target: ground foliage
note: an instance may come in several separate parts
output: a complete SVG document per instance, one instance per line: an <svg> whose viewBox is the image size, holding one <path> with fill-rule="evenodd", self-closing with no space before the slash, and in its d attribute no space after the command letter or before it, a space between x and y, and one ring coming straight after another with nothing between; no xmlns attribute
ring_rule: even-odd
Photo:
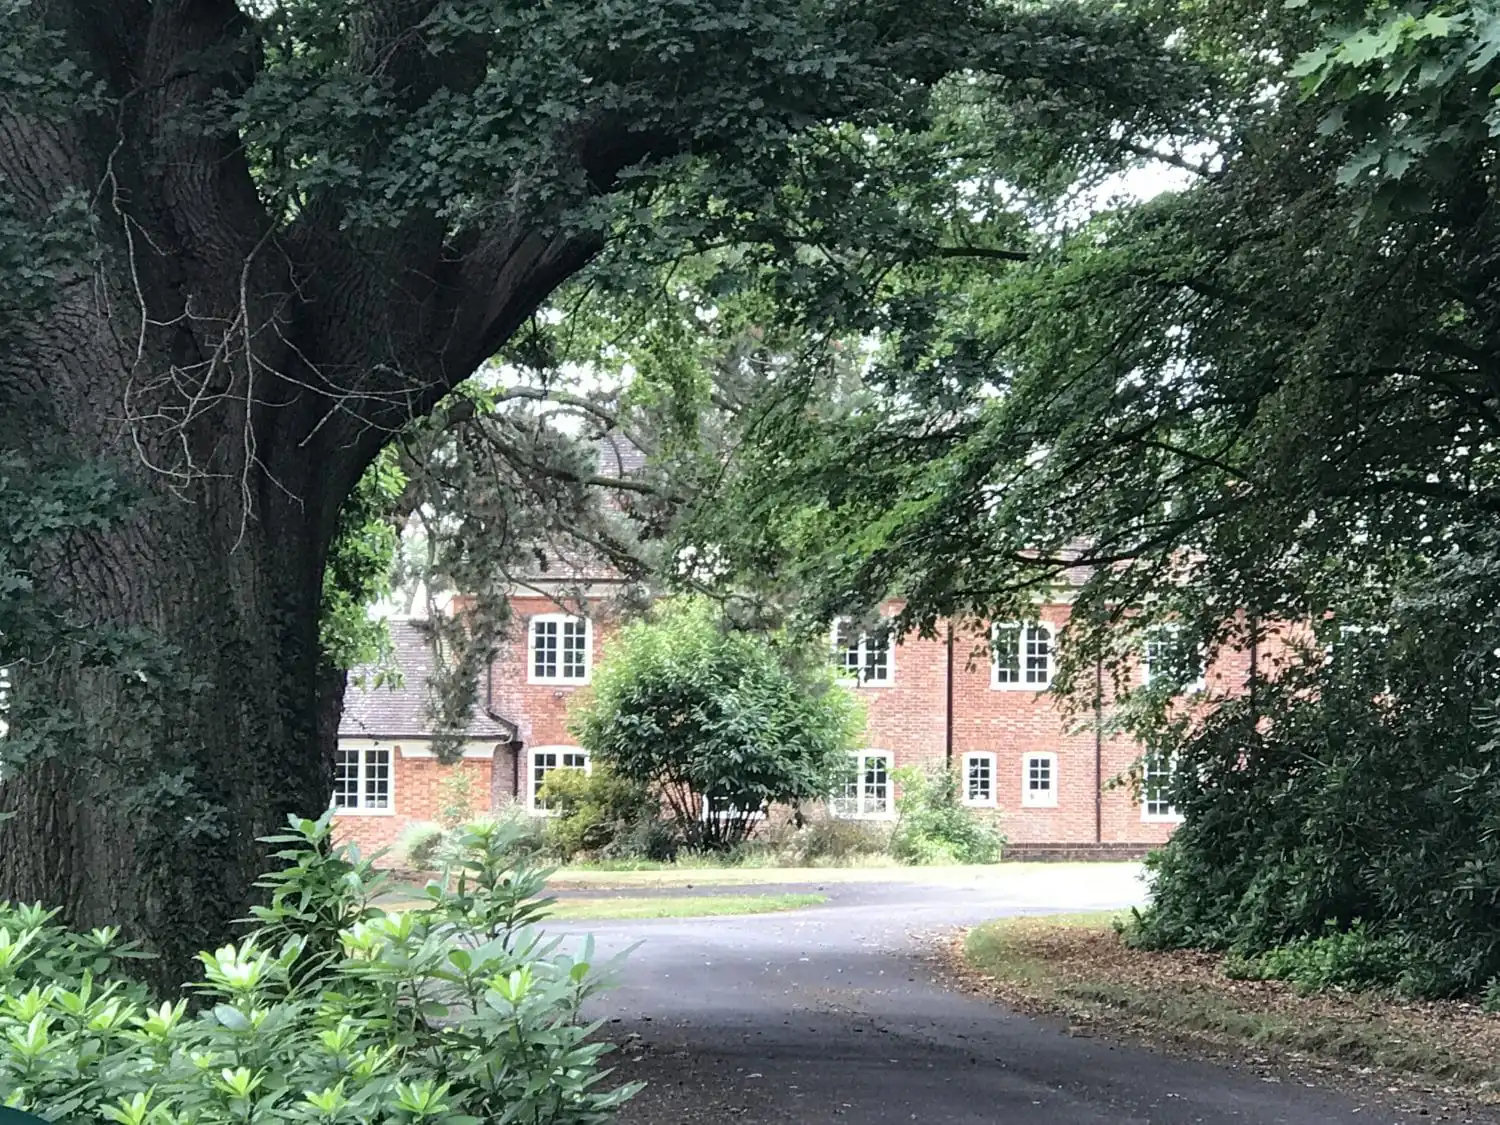
<svg viewBox="0 0 1500 1125"><path fill-rule="evenodd" d="M1064 916L1002 919L980 926L954 940L941 954L959 983L1014 1008L1066 1019L1072 1036L1123 1036L1173 1050L1222 1060L1272 1081L1285 1078L1347 1085L1362 1098L1378 1089L1417 1113L1437 1116L1470 1102L1494 1104L1496 1020L1476 1004L1462 1001L1421 1001L1339 990L1305 992L1278 980L1247 976L1219 955L1195 950L1143 951L1123 943L1107 915Z"/></svg>
<svg viewBox="0 0 1500 1125"><path fill-rule="evenodd" d="M551 900L539 900L544 874L513 861L503 829L474 825L454 856L449 887L431 886L422 905L396 913L374 905L384 881L367 858L330 843L330 815L294 823L274 841L282 867L264 882L269 898L242 939L203 954L188 989L155 996L131 974L143 963L114 926L71 934L43 907L0 904L0 1080L5 1104L59 1123L111 1121L118 1125L174 1125L181 1122L385 1122L466 1125L490 1119L575 1125L607 1121L636 1087L605 1088L604 1044L590 1039L579 1008L602 984L607 966L592 964L590 947L565 957L534 928Z"/></svg>

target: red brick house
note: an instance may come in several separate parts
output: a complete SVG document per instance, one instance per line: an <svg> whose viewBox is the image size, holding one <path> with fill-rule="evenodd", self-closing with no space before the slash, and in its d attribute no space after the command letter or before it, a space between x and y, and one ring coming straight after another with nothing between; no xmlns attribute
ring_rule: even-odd
<svg viewBox="0 0 1500 1125"><path fill-rule="evenodd" d="M991 636L961 630L930 640L911 635L894 644L871 641L840 627L829 640L835 661L849 672L849 689L865 697L869 709L865 747L851 763L850 783L829 802L832 815L880 821L895 818L893 771L899 767L949 764L960 772L966 804L997 812L1012 854L1133 855L1167 839L1179 817L1162 799L1135 800L1128 787L1108 788L1105 782L1127 771L1140 752L1133 743L1106 733L1105 714L1068 718L1048 690L1054 676L1055 640L1070 611L1062 597L1039 608L1031 622L998 624ZM498 809L517 801L536 813L536 785L553 767L588 767L588 756L567 734L569 698L589 681L603 641L616 626L609 613L612 585L599 580L584 590L588 616L563 610L561 592L530 588L514 597L514 636L486 674L462 764L443 768L431 754L424 680L431 658L418 623L395 622L397 656L406 677L402 690L350 688L341 734L335 800L341 831L366 846L395 844L409 824L437 820L440 778L450 769L469 770L476 808ZM1229 654L1210 663L1201 686L1233 692L1248 672L1248 656ZM1149 676L1149 655L1137 674Z"/></svg>

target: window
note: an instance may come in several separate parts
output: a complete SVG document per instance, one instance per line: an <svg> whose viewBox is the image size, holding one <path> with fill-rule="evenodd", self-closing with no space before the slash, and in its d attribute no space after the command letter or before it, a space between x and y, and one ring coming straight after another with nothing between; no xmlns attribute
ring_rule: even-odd
<svg viewBox="0 0 1500 1125"><path fill-rule="evenodd" d="M392 813L392 752L390 747L350 747L340 746L336 753L333 806L337 811L347 813Z"/></svg>
<svg viewBox="0 0 1500 1125"><path fill-rule="evenodd" d="M891 642L889 635L870 636L865 633L855 633L853 623L841 619L834 625L833 638L836 663L842 677L861 685L886 686L892 682L892 665Z"/></svg>
<svg viewBox="0 0 1500 1125"><path fill-rule="evenodd" d="M756 821L765 819L766 813L764 805L747 812L743 806L736 805L733 798L725 796L705 797L703 801L702 819L706 821L712 818L724 820L732 820L743 819Z"/></svg>
<svg viewBox="0 0 1500 1125"><path fill-rule="evenodd" d="M964 755L963 762L964 804L971 806L993 807L997 804L995 786L995 755L987 753L971 753Z"/></svg>
<svg viewBox="0 0 1500 1125"><path fill-rule="evenodd" d="M992 687L1000 689L1039 691L1048 687L1052 677L1052 634L1049 627L1036 623L1024 624L1010 623L995 626L993 633Z"/></svg>
<svg viewBox="0 0 1500 1125"><path fill-rule="evenodd" d="M531 618L529 634L530 662L530 681L538 683L584 683L589 679L591 627L587 619L561 614L550 614Z"/></svg>
<svg viewBox="0 0 1500 1125"><path fill-rule="evenodd" d="M531 750L528 782L528 805L535 812L547 812L545 801L537 796L549 772L559 769L577 769L589 772L591 768L588 753L581 749L570 747L542 747Z"/></svg>
<svg viewBox="0 0 1500 1125"><path fill-rule="evenodd" d="M891 816L893 811L890 783L891 755L881 751L866 751L851 754L849 768L840 786L836 790L830 806L833 815L843 818L885 818Z"/></svg>
<svg viewBox="0 0 1500 1125"><path fill-rule="evenodd" d="M1142 761L1142 818L1144 822L1175 822L1181 820L1181 816L1171 802L1170 793L1174 770L1172 760L1159 755L1148 755Z"/></svg>
<svg viewBox="0 0 1500 1125"><path fill-rule="evenodd" d="M1056 755L1049 753L1028 753L1022 757L1022 807L1055 807L1057 803L1057 764Z"/></svg>
<svg viewBox="0 0 1500 1125"><path fill-rule="evenodd" d="M1207 687L1204 673L1205 661L1201 653L1192 651L1182 640L1180 628L1175 625L1157 626L1148 631L1144 646L1142 669L1143 684L1149 685L1154 680L1168 680L1183 691L1191 693L1202 692Z"/></svg>

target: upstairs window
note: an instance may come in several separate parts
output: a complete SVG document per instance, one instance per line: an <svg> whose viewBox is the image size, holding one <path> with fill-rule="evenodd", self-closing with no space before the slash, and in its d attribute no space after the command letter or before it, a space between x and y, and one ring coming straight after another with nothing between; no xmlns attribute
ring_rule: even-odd
<svg viewBox="0 0 1500 1125"><path fill-rule="evenodd" d="M336 752L333 805L338 812L369 813L392 812L392 753L389 747L341 747Z"/></svg>
<svg viewBox="0 0 1500 1125"><path fill-rule="evenodd" d="M891 641L888 634L872 637L866 633L856 632L854 625L847 620L840 620L834 625L833 642L836 664L842 677L859 685L872 686L887 686L893 681Z"/></svg>
<svg viewBox="0 0 1500 1125"><path fill-rule="evenodd" d="M976 807L993 807L997 804L995 784L995 755L988 753L969 753L963 757L963 804Z"/></svg>
<svg viewBox="0 0 1500 1125"><path fill-rule="evenodd" d="M1195 693L1206 690L1205 661L1202 653L1188 645L1178 625L1161 625L1148 630L1144 644L1142 657L1142 678L1145 685L1167 681L1182 692Z"/></svg>
<svg viewBox="0 0 1500 1125"><path fill-rule="evenodd" d="M1053 637L1049 627L1039 623L1008 623L994 626L992 640L992 687L999 689L1040 691L1048 688L1053 676Z"/></svg>
<svg viewBox="0 0 1500 1125"><path fill-rule="evenodd" d="M891 754L881 751L865 751L851 754L847 773L835 793L830 805L833 815L840 818L861 819L887 818L892 815L893 806L890 780Z"/></svg>
<svg viewBox="0 0 1500 1125"><path fill-rule="evenodd" d="M1057 805L1057 756L1050 753L1028 753L1022 757L1022 806L1027 807L1053 807Z"/></svg>
<svg viewBox="0 0 1500 1125"><path fill-rule="evenodd" d="M531 618L529 630L529 679L536 683L585 683L589 679L591 628L588 619L562 614L550 614Z"/></svg>

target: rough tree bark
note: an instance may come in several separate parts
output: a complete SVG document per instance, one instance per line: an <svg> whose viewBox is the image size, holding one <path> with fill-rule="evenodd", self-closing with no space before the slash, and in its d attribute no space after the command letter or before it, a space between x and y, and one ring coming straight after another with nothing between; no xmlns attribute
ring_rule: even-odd
<svg viewBox="0 0 1500 1125"><path fill-rule="evenodd" d="M243 20L232 0L137 0L95 4L51 5L72 50L111 85L118 116L60 119L0 105L0 185L39 223L72 192L92 201L97 254L59 285L47 314L15 329L17 344L0 354L0 414L27 419L10 440L112 466L142 497L124 524L73 539L42 571L49 593L98 624L147 629L173 648L178 682L153 684L86 667L64 653L13 672L15 700L44 696L78 724L71 741L87 751L22 764L0 788L0 898L55 903L74 926L115 923L162 954L162 983L186 976L192 953L224 938L250 902L266 851L257 841L293 814L316 815L327 807L340 681L319 667L318 612L323 565L342 500L392 431L469 375L596 247L580 239L545 234L513 216L458 245L432 218L373 234L341 230L337 206L314 208L290 225L267 216L236 137L174 127L186 112L250 81L250 54L231 50ZM371 2L368 55L399 72L403 48L374 41L409 26L421 3ZM622 151L595 162L594 175L641 155ZM407 82L420 99L420 74Z"/></svg>

